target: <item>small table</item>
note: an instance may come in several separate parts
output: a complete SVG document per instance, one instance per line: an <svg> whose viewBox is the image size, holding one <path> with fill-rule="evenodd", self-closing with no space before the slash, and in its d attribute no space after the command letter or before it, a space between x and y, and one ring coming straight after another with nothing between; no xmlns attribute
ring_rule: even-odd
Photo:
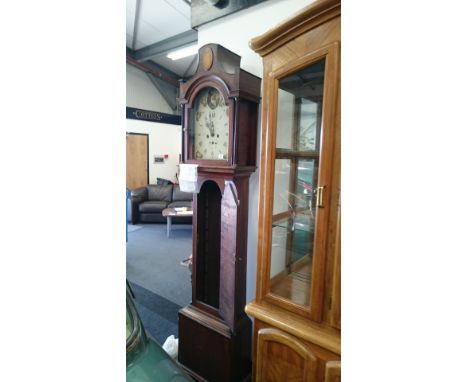
<svg viewBox="0 0 468 382"><path fill-rule="evenodd" d="M166 217L167 219L167 237L171 236L170 235L171 228L172 224L172 218L175 217L182 217L193 216L193 210L188 209L186 210L181 210L179 211L174 208L167 208L162 211L162 216Z"/></svg>

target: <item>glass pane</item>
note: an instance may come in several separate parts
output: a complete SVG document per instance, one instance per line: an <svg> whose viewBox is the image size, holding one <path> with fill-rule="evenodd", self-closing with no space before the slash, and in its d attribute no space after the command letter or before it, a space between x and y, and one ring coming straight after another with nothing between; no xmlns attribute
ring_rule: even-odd
<svg viewBox="0 0 468 382"><path fill-rule="evenodd" d="M306 99L302 99L299 105L300 118L299 131L299 139L298 146L299 150L309 151L316 150L317 138L317 115L318 103Z"/></svg>
<svg viewBox="0 0 468 382"><path fill-rule="evenodd" d="M189 132L190 151L189 155L191 159L226 160L228 154L229 132L228 116L229 110L222 94L216 89L212 87L208 87L200 91L196 97L190 113Z"/></svg>
<svg viewBox="0 0 468 382"><path fill-rule="evenodd" d="M293 136L294 104L294 96L290 93L279 88L278 97L278 102L277 125L278 126L277 133L276 147L280 148L291 149L293 144Z"/></svg>
<svg viewBox="0 0 468 382"><path fill-rule="evenodd" d="M316 212L315 199L320 159L320 133L321 127L325 60L321 60L307 68L282 79L279 83L275 169L270 277L270 292L300 305L310 306L311 281Z"/></svg>
<svg viewBox="0 0 468 382"><path fill-rule="evenodd" d="M288 211L289 205L289 190L290 168L291 164L289 159L276 159L275 164L275 176L274 195L274 199L273 214L275 215Z"/></svg>
<svg viewBox="0 0 468 382"><path fill-rule="evenodd" d="M133 321L131 315L130 315L128 306L127 305L126 314L126 339L128 340L133 331Z"/></svg>

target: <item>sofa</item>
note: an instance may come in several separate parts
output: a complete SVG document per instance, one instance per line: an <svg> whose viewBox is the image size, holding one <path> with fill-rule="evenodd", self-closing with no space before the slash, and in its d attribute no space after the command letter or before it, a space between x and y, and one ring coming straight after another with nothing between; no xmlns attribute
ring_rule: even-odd
<svg viewBox="0 0 468 382"><path fill-rule="evenodd" d="M139 222L146 223L166 223L166 217L162 216L162 211L166 208L186 207L192 209L193 194L181 191L178 184L151 184L146 186L130 190L130 196L128 202L128 219L131 224L135 224ZM192 216L180 216L173 223L184 223L188 224L192 223Z"/></svg>

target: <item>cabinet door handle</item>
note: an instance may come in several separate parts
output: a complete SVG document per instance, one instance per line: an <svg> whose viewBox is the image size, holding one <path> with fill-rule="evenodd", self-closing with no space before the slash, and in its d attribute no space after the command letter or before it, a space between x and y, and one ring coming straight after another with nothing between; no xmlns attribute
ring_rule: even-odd
<svg viewBox="0 0 468 382"><path fill-rule="evenodd" d="M324 207L323 202L323 196L324 190L326 186L321 186L317 188L317 194L316 205L318 208L322 208Z"/></svg>

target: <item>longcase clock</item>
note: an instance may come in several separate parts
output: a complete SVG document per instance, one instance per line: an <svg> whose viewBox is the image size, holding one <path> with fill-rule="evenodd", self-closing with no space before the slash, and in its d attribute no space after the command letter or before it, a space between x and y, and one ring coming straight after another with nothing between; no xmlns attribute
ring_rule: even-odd
<svg viewBox="0 0 468 382"><path fill-rule="evenodd" d="M202 381L242 381L249 378L251 371L251 321L244 312L246 284L247 226L249 187L249 177L256 168L258 106L260 99L260 78L240 69L240 56L217 44L208 44L199 49L199 68L190 80L180 86L180 102L183 106L183 164L198 164L197 192L194 197L192 291L192 302L179 312L179 363L196 379Z"/></svg>

